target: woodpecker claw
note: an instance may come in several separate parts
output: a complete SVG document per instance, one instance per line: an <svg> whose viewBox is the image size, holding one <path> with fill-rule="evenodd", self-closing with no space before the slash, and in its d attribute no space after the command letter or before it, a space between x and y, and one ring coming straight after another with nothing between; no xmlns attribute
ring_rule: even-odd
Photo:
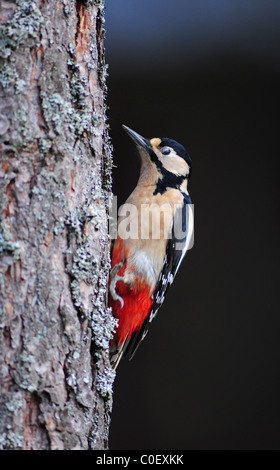
<svg viewBox="0 0 280 470"><path fill-rule="evenodd" d="M111 277L110 287L110 291L111 295L114 300L119 300L122 309L124 305L124 301L122 297L119 296L116 292L116 284L119 280L124 282L124 277L122 276L118 276L117 274L118 272L122 267L126 261L126 260L127 259L123 258L120 263L119 263L112 268L110 277Z"/></svg>

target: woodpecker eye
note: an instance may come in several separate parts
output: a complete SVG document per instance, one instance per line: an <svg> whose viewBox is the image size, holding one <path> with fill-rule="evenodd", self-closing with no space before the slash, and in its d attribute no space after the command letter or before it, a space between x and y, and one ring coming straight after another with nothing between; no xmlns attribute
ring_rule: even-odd
<svg viewBox="0 0 280 470"><path fill-rule="evenodd" d="M164 147L161 152L163 155L167 155L171 153L171 149L168 147Z"/></svg>

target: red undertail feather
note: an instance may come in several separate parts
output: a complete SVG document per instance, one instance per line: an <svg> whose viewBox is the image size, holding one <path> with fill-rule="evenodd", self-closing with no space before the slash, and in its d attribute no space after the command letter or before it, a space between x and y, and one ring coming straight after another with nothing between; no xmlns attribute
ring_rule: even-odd
<svg viewBox="0 0 280 470"><path fill-rule="evenodd" d="M139 330L142 326L152 307L152 303L150 287L143 279L139 279L133 286L133 288L126 285L120 280L117 280L115 290L117 295L123 299L123 307L120 300L116 300L110 297L110 304L113 316L118 319L118 327L111 344L119 347L122 344L131 337L132 333ZM126 261L128 254L124 249L123 240L118 239L115 244L112 257L112 268L125 259L124 265L119 270L117 274L118 276L122 277L127 269L127 263Z"/></svg>

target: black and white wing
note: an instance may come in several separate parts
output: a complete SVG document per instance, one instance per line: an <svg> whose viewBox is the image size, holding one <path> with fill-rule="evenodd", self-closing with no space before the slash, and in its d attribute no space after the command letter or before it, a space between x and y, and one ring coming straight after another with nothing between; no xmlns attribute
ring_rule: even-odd
<svg viewBox="0 0 280 470"><path fill-rule="evenodd" d="M129 359L132 359L140 343L145 337L148 331L150 324L157 314L158 311L164 300L169 287L172 283L182 261L189 248L191 248L193 241L193 227L194 223L193 212L193 207L189 195L182 192L183 198L183 206L175 211L171 235L167 242L166 253L162 270L153 294L153 303L150 313L144 322L140 330L134 333L131 337L126 347L125 355L129 355Z"/></svg>

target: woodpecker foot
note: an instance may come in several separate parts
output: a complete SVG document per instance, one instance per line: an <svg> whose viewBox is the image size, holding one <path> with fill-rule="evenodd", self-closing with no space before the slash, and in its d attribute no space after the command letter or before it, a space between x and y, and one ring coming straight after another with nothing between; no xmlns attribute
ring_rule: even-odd
<svg viewBox="0 0 280 470"><path fill-rule="evenodd" d="M110 286L110 292L113 299L120 302L121 306L121 310L123 308L124 304L123 298L119 296L116 292L116 284L119 280L124 282L124 277L122 276L118 276L117 274L122 267L125 263L127 258L123 258L120 263L119 263L112 268L110 275L111 279Z"/></svg>

